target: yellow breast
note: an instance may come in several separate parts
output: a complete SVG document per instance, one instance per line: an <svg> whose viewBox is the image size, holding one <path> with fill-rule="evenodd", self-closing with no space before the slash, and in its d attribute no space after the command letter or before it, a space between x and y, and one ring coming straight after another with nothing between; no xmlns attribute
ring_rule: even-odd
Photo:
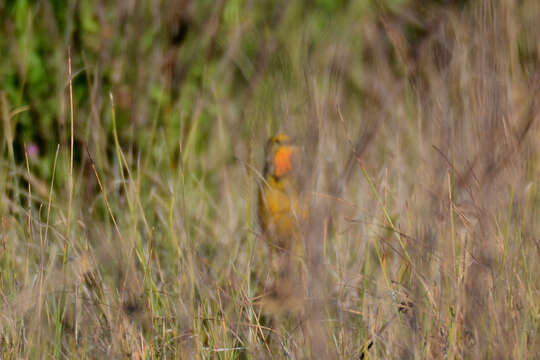
<svg viewBox="0 0 540 360"><path fill-rule="evenodd" d="M298 195L287 179L277 180L271 177L268 180L268 184L264 184L259 194L259 205L258 211L262 229L269 241L283 248L290 248L291 243L297 235L299 227L299 222L304 216L304 211L302 211L298 200Z"/></svg>

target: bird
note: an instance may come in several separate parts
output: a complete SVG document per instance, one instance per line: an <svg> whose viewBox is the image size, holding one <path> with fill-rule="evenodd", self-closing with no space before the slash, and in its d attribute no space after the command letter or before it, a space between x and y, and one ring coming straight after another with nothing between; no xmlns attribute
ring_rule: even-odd
<svg viewBox="0 0 540 360"><path fill-rule="evenodd" d="M262 301L265 308L274 314L286 309L300 308L300 285L299 272L295 270L295 265L300 265L302 255L302 246L301 237L302 227L308 219L307 198L301 188L301 153L300 148L288 134L279 133L268 139L265 149L265 160L258 195L258 204L257 209L259 222L263 237L270 249L271 259L275 277L266 297Z"/></svg>
<svg viewBox="0 0 540 360"><path fill-rule="evenodd" d="M290 252L294 241L299 235L300 223L305 217L305 208L301 203L298 172L299 168L299 148L288 135L281 133L269 138L265 148L265 161L263 171L263 180L259 186L258 205L258 218L265 239L269 245L279 252Z"/></svg>

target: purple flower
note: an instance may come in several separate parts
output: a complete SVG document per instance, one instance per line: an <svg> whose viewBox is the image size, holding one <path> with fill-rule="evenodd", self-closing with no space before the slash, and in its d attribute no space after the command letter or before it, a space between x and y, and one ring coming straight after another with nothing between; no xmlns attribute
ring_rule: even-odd
<svg viewBox="0 0 540 360"><path fill-rule="evenodd" d="M34 143L29 143L26 149L29 157L30 158L35 158L39 156L39 149L38 145Z"/></svg>

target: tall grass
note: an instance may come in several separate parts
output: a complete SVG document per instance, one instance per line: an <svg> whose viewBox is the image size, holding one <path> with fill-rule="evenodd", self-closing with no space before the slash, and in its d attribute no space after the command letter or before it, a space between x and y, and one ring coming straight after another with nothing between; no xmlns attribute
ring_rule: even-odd
<svg viewBox="0 0 540 360"><path fill-rule="evenodd" d="M340 1L288 2L226 1L208 2L177 1L105 2L10 2L0 5L1 49L7 56L0 60L0 113L3 133L0 154L0 353L3 358L308 358L376 359L399 358L536 358L540 356L540 159L540 22L540 3L534 0L494 2ZM303 188L309 199L311 220L302 237L300 310L278 302L279 311L269 311L261 305L273 274L269 248L263 240L255 212L265 139L280 130L292 134L303 150Z"/></svg>

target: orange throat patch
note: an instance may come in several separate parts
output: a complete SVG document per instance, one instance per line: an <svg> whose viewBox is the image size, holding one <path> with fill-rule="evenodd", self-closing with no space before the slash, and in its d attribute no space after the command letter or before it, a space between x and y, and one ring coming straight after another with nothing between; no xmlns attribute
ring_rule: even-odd
<svg viewBox="0 0 540 360"><path fill-rule="evenodd" d="M291 171L293 167L292 160L293 151L293 147L289 146L283 146L277 149L273 160L274 170L274 176L279 177L283 176Z"/></svg>

